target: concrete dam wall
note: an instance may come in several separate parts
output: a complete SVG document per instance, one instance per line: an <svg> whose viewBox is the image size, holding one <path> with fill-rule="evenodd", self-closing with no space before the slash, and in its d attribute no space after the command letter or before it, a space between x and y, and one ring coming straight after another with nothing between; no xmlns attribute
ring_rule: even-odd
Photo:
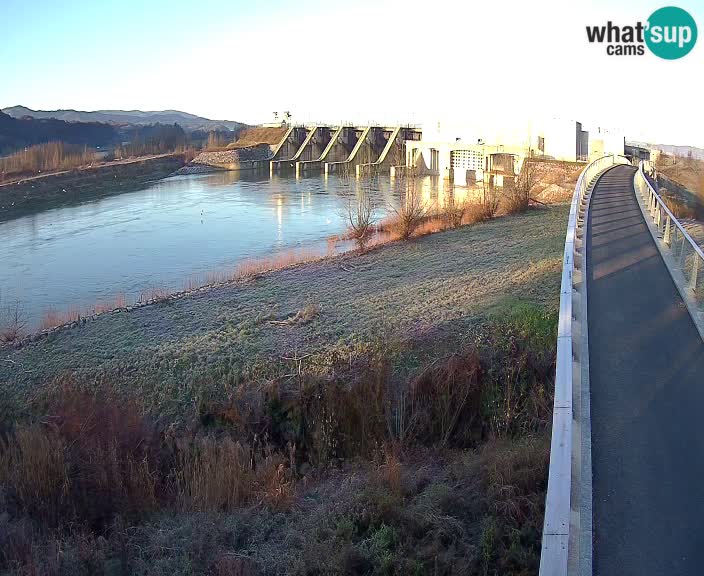
<svg viewBox="0 0 704 576"><path fill-rule="evenodd" d="M392 166L404 165L405 159L405 140L421 140L421 131L416 128L406 127L313 125L315 126L285 126L270 128L259 127L246 130L238 141L230 145L223 151L201 153L188 168L194 170L198 167L229 170L268 170L272 173L292 171L298 176L320 172L327 174L361 174L389 172Z"/></svg>

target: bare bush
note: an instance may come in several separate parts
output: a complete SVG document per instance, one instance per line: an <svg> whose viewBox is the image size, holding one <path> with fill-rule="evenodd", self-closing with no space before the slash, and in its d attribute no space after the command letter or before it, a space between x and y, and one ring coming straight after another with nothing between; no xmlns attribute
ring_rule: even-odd
<svg viewBox="0 0 704 576"><path fill-rule="evenodd" d="M442 217L446 227L451 228L456 228L463 224L463 220L467 209L467 201L459 200L456 196L454 185L451 185L448 191L448 194L446 202L442 210Z"/></svg>
<svg viewBox="0 0 704 576"><path fill-rule="evenodd" d="M428 206L424 201L416 179L411 174L401 179L399 183L399 188L401 192L401 198L399 207L393 208L394 216L394 223L395 231L401 240L408 240L414 233L419 226L426 218L428 214Z"/></svg>
<svg viewBox="0 0 704 576"><path fill-rule="evenodd" d="M495 217L498 211L499 205L499 199L495 189L483 181L481 196L480 200L468 206L467 211L466 223L470 223L488 220Z"/></svg>
<svg viewBox="0 0 704 576"><path fill-rule="evenodd" d="M290 468L286 466L287 460L283 453L275 451L268 444L260 448L256 443L252 446L247 446L228 436L221 438L206 436L184 446L179 452L178 464L175 470L175 486L178 503L186 510L205 511L231 510L254 499L266 502L277 507L288 501L293 487Z"/></svg>
<svg viewBox="0 0 704 576"><path fill-rule="evenodd" d="M479 357L474 352L462 355L454 355L442 362L430 366L410 383L410 389L412 401L413 415L410 419L414 424L416 435L427 442L435 442L445 447L456 430L458 422L462 418L464 428L472 428L474 421L478 422L481 390L480 384L482 371Z"/></svg>
<svg viewBox="0 0 704 576"><path fill-rule="evenodd" d="M356 241L357 247L361 250L365 250L373 233L375 221L374 216L374 210L370 195L367 193L362 193L357 195L355 199L348 202L347 213L347 217L349 224L349 236Z"/></svg>
<svg viewBox="0 0 704 576"><path fill-rule="evenodd" d="M44 430L37 425L19 428L6 442L0 440L0 486L12 487L14 497L32 512L41 513L47 517L50 522L56 521L69 490L69 472L65 457L65 445L61 438Z"/></svg>
<svg viewBox="0 0 704 576"><path fill-rule="evenodd" d="M18 300L12 304L3 305L0 298L0 343L10 343L19 340L25 335L25 331L27 324L22 306Z"/></svg>
<svg viewBox="0 0 704 576"><path fill-rule="evenodd" d="M512 183L505 187L505 210L507 214L511 214L521 212L527 210L529 206L531 198L531 192L534 186L539 182L542 172L542 168L537 162L526 159L523 163L520 173L514 179Z"/></svg>

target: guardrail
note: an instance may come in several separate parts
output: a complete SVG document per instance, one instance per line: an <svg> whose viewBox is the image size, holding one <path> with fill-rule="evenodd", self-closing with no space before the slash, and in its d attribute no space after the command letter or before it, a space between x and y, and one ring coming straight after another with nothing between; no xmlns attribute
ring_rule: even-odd
<svg viewBox="0 0 704 576"><path fill-rule="evenodd" d="M647 174L654 176L654 168L652 163L641 161L634 180L634 185L646 204L647 209L665 244L671 251L673 256L678 263L687 285L697 303L704 301L704 288L699 278L704 269L704 252L692 238L684 227L673 214L648 179Z"/></svg>
<svg viewBox="0 0 704 576"><path fill-rule="evenodd" d="M575 370L573 363L579 361L580 353L575 354L572 322L579 318L574 309L574 263L578 229L583 225L586 213L582 219L579 212L585 205L592 181L604 170L616 164L629 164L628 160L620 156L611 155L597 159L585 167L577 181L569 215L563 260L558 327L556 372L550 461L539 576L564 576L577 574L579 568L570 565L569 559L580 558L578 553L570 553L570 533L573 521L571 497L573 474L573 420L580 417L573 413L573 393L575 377L579 377L579 370ZM579 537L571 539L578 545Z"/></svg>

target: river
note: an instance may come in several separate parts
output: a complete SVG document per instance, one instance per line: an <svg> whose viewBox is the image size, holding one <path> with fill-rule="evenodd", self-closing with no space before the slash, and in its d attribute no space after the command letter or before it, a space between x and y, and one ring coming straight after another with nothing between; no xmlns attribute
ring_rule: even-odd
<svg viewBox="0 0 704 576"><path fill-rule="evenodd" d="M258 176L226 171L213 174L171 177L152 184L141 190L45 211L0 223L0 298L3 306L19 304L23 318L29 327L36 328L47 311L81 310L84 314L122 294L128 303L153 289L182 290L190 279L233 266L242 261L296 248L323 250L328 238L345 231L348 201L358 192L370 193L379 218L399 204L400 193L387 176L364 182L333 176L313 176L300 179L290 176ZM422 193L429 199L436 199L438 192L437 181L425 179Z"/></svg>

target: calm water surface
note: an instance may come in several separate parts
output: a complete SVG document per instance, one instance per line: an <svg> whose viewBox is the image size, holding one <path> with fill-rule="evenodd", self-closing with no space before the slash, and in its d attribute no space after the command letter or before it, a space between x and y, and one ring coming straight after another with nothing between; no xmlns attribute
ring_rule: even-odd
<svg viewBox="0 0 704 576"><path fill-rule="evenodd" d="M182 289L188 279L231 266L244 259L267 255L292 248L324 249L327 238L346 230L345 215L349 199L363 191L370 193L380 216L398 204L400 195L387 177L361 184L353 180L321 176L298 179L286 176L258 179L230 172L208 175L171 177L138 191L47 211L0 223L0 297L4 304L20 301L25 319L34 326L47 310L90 309L99 302L111 300L116 294L124 294L129 302L153 288ZM423 182L423 192L427 199L437 199L438 183L429 179Z"/></svg>

